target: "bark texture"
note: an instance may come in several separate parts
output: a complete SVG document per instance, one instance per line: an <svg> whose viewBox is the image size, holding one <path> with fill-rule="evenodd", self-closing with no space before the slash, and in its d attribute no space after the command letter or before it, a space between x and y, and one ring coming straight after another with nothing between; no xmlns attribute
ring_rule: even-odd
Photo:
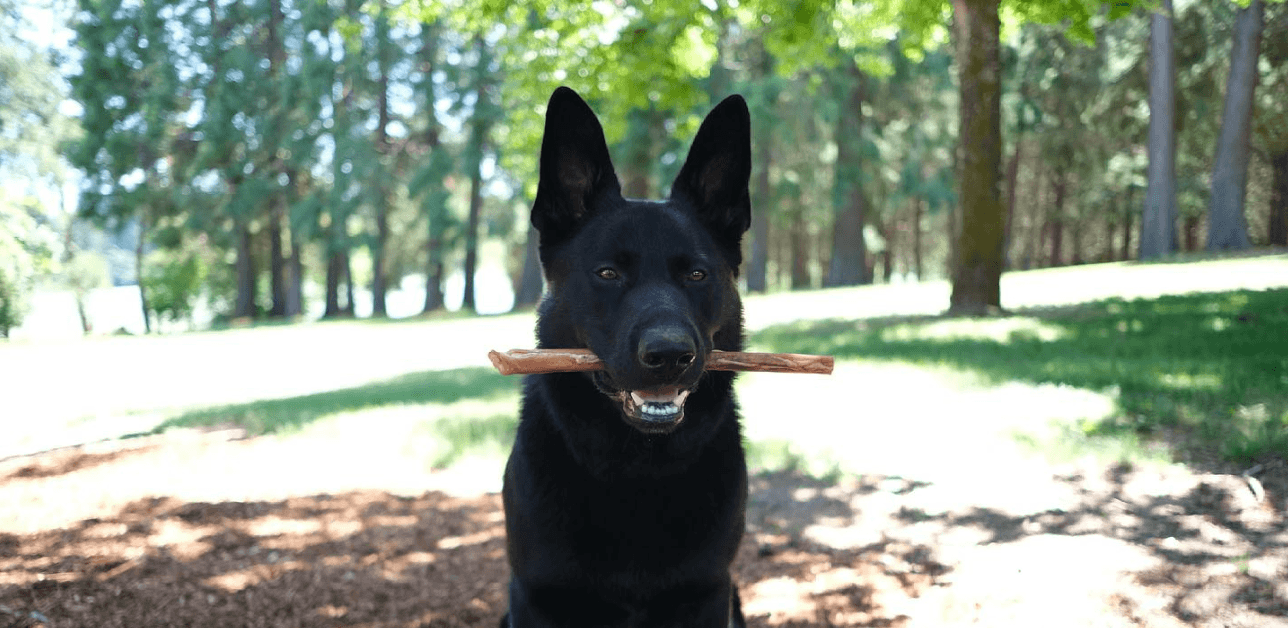
<svg viewBox="0 0 1288 628"><path fill-rule="evenodd" d="M835 223L833 229L832 254L824 286L843 286L870 283L866 270L867 251L863 234L867 210L867 201L862 184L861 144L863 123L862 108L864 97L864 76L851 59L845 70L839 95L842 103L837 126L836 138L838 149L836 164L835 201Z"/></svg>
<svg viewBox="0 0 1288 628"><path fill-rule="evenodd" d="M1173 39L1172 0L1161 0L1159 8L1151 17L1151 57L1149 73L1150 91L1149 101L1150 115L1147 178L1148 182L1141 226L1140 259L1145 260L1160 258L1175 251L1178 243L1176 229L1177 215L1175 165L1175 69Z"/></svg>
<svg viewBox="0 0 1288 628"><path fill-rule="evenodd" d="M1245 205L1255 88L1258 81L1257 67L1263 27L1263 6L1261 0L1252 0L1247 7L1239 10L1233 34L1233 51L1220 132L1218 137L1211 184L1207 244L1207 250L1241 250L1251 247L1244 209Z"/></svg>
<svg viewBox="0 0 1288 628"><path fill-rule="evenodd" d="M1001 176L1001 121L1000 106L1001 84L999 1L995 0L953 0L960 78L960 193L962 217L952 276L951 313L977 315L1000 309L1000 279L1003 263L1005 214L1000 192Z"/></svg>

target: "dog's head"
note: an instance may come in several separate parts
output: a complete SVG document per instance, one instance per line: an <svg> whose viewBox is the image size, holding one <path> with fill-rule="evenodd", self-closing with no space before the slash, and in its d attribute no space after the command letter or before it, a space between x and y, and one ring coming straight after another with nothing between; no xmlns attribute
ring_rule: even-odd
<svg viewBox="0 0 1288 628"><path fill-rule="evenodd" d="M561 87L552 94L546 114L538 190L531 219L540 236L540 256L550 290L541 308L538 334L543 346L554 348L590 347L605 363L606 369L591 376L599 390L619 405L625 422L645 433L670 433L683 421L685 404L703 376L707 354L714 349L741 349L741 307L736 288L742 236L749 226L750 126L748 108L740 96L730 96L714 108L704 120L666 201L624 199L598 118L573 90Z"/></svg>

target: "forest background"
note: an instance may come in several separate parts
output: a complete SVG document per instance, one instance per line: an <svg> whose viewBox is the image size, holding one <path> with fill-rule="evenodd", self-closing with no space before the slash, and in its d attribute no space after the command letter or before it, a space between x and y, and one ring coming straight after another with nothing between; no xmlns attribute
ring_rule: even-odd
<svg viewBox="0 0 1288 628"><path fill-rule="evenodd" d="M145 330L194 328L252 319L389 316L441 310L496 311L533 305L542 290L527 213L534 192L543 103L557 84L577 88L601 114L628 196L663 197L701 115L718 99L735 91L748 97L755 125L753 191L756 220L747 243L746 289L756 292L949 277L953 282L952 308L975 313L998 308L997 277L1002 271L1165 256L1180 251L1288 245L1288 6L1273 2L1100 3L1068 0L1034 3L899 1L702 2L454 3L335 0L90 0L39 7L6 0L0 4L0 93L0 336L19 326L39 289L61 289L86 334L132 325L94 326L93 292L104 285L134 285L135 317Z"/></svg>

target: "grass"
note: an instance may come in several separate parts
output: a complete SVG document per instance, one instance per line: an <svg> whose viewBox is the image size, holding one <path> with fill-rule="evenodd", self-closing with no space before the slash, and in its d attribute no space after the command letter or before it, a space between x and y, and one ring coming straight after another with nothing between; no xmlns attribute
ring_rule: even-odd
<svg viewBox="0 0 1288 628"><path fill-rule="evenodd" d="M1153 299L1109 299L1057 309L1031 310L991 319L947 319L938 317L805 321L770 327L752 337L754 343L769 350L829 354L839 357L897 361L964 369L995 383L1010 381L1057 384L1110 392L1118 408L1110 417L1078 426L1087 436L1153 439L1179 437L1184 452L1244 461L1270 454L1288 457L1288 289L1271 289L1165 296Z"/></svg>
<svg viewBox="0 0 1288 628"><path fill-rule="evenodd" d="M486 400L517 395L518 380L502 376L490 369L475 367L408 374L388 380L350 388L286 398L254 401L188 411L161 423L152 432L161 432L174 428L233 424L244 428L252 435L270 434L300 429L326 416L392 405L421 404L448 404L465 400Z"/></svg>
<svg viewBox="0 0 1288 628"><path fill-rule="evenodd" d="M878 454L915 460L926 444L919 429L885 430L881 426L967 419L974 432L953 432L955 438L988 432L954 406L984 386L1013 381L1028 387L1015 394L1000 386L994 404L1006 404L1009 415L1001 417L986 404L978 409L1032 450L1093 444L1110 457L1159 452L1157 443L1179 434L1192 449L1239 460L1288 451L1288 291L1288 255L1174 264L1111 264L1006 274L1003 302L1018 315L984 320L929 317L947 302L948 285L941 281L747 297L746 310L753 349L829 353L848 361L846 374L820 379L773 376L740 378L749 458L756 469L794 468L825 476ZM513 435L519 379L502 377L483 367L485 350L532 346L532 314L494 317L444 316L392 322L358 320L240 328L203 333L0 343L0 434L0 457L125 434L218 424L240 425L256 436L356 425L378 438L416 437L416 456L424 440L436 441L425 459L438 467L477 453L502 457ZM1096 398L1084 420L1069 419L1077 412L1051 412L1060 393L1035 384L1061 384ZM1159 297L1194 290L1225 290L1236 286L1250 290ZM1047 423L1055 421L1064 442L1048 442ZM890 360L912 366L885 370ZM412 430L395 435L389 424ZM797 419L783 430L783 415Z"/></svg>
<svg viewBox="0 0 1288 628"><path fill-rule="evenodd" d="M159 433L172 429L232 424L244 428L249 435L292 434L308 429L315 424L343 414L361 414L375 422L383 420L381 409L399 406L412 406L420 409L419 418L409 437L427 437L436 444L426 462L431 468L445 468L470 455L500 458L504 456L513 440L517 422L516 412L496 413L498 406L512 408L516 407L520 379L500 376L493 369L470 367L409 374L383 381L344 389L277 399L263 400L190 410L169 419L156 426L151 432Z"/></svg>

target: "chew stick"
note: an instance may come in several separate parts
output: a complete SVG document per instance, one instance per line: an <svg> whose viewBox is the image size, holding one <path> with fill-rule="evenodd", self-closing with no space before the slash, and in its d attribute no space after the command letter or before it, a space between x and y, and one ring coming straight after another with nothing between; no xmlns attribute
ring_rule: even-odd
<svg viewBox="0 0 1288 628"><path fill-rule="evenodd" d="M514 349L506 352L489 351L489 359L501 375L536 374L558 372L593 371L603 369L603 363L588 349ZM834 359L830 356L783 353L764 353L713 351L707 357L706 370L832 374Z"/></svg>

